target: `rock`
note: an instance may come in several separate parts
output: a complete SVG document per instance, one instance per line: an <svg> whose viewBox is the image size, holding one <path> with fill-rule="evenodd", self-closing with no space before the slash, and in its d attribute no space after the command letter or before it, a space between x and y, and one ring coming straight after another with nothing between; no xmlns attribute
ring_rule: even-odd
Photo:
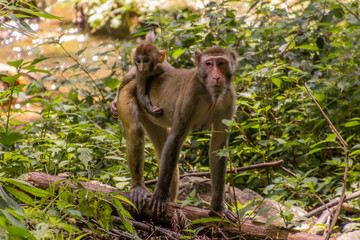
<svg viewBox="0 0 360 240"><path fill-rule="evenodd" d="M355 231L343 234L335 239L339 240L351 240L360 239L360 230L357 230Z"/></svg>
<svg viewBox="0 0 360 240"><path fill-rule="evenodd" d="M242 190L228 186L226 186L225 195L226 202L231 204L235 202L234 197L233 190L235 190L235 196L237 201L241 203L242 206L253 200L255 200L252 207L248 210L255 212L250 217L256 222L265 224L267 220L273 216L279 216L280 210L287 211L285 206L282 204L270 199L265 199L260 195L250 189L246 189ZM207 178L193 177L185 177L180 180L180 186L178 198L180 200L184 200L188 198L190 193L195 189L197 199L203 200L201 204L198 205L198 207L203 207L207 205L211 202L211 180ZM295 206L291 206L290 211L294 214L294 218L305 215L307 211ZM272 221L271 225L282 227L286 227L283 219L279 217ZM264 212L264 208L270 208L270 210Z"/></svg>

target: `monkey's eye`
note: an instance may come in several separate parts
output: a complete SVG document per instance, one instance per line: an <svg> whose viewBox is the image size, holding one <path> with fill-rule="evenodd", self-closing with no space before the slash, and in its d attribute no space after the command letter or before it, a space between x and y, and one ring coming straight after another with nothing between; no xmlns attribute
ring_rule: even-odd
<svg viewBox="0 0 360 240"><path fill-rule="evenodd" d="M218 64L219 66L224 65L225 65L225 62L223 61L222 61L218 62Z"/></svg>
<svg viewBox="0 0 360 240"><path fill-rule="evenodd" d="M148 59L144 59L144 63L149 63L151 61Z"/></svg>
<svg viewBox="0 0 360 240"><path fill-rule="evenodd" d="M212 62L208 61L204 64L206 64L206 66L212 66L214 64Z"/></svg>
<svg viewBox="0 0 360 240"><path fill-rule="evenodd" d="M141 62L141 60L140 59L136 59L136 63L140 64Z"/></svg>

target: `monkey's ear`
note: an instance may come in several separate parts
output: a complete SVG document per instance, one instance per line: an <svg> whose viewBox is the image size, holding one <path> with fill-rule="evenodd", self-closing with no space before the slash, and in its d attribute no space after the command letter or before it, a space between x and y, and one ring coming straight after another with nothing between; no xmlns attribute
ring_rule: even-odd
<svg viewBox="0 0 360 240"><path fill-rule="evenodd" d="M200 60L201 62L202 52L200 50L196 50L195 53L195 64L197 67L201 65Z"/></svg>
<svg viewBox="0 0 360 240"><path fill-rule="evenodd" d="M161 50L160 52L159 50L159 63L163 63L165 61L166 51L165 50Z"/></svg>

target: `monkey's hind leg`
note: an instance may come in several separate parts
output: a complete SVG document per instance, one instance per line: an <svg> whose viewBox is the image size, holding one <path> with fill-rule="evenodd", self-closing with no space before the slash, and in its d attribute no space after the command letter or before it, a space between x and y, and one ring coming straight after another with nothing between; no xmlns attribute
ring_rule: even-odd
<svg viewBox="0 0 360 240"><path fill-rule="evenodd" d="M135 89L135 84L128 84L120 91L117 105L119 117L125 129L127 141L126 149L127 161L131 176L131 185L130 196L131 200L140 212L146 204L146 198L152 195L150 191L145 187L143 176L144 160L144 147L145 143L144 134L144 130L140 123L138 106L134 97L133 91L131 91Z"/></svg>

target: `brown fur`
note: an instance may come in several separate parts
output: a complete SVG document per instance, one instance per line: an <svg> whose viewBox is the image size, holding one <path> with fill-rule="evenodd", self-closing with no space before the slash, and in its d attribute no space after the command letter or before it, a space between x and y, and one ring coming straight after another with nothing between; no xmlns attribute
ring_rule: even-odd
<svg viewBox="0 0 360 240"><path fill-rule="evenodd" d="M118 96L120 90L133 79L136 77L137 87L137 93L138 99L140 103L144 108L147 112L155 116L160 116L163 111L159 107L153 106L150 101L149 97L147 93L147 82L153 77L174 68L165 60L166 51L162 50L162 51L155 45L153 43L155 39L154 31L149 31L146 37L146 43L140 44L135 50L133 59L136 67L130 70L130 72L125 75L123 80L118 90L115 100L111 104L111 112L116 116L116 103Z"/></svg>
<svg viewBox="0 0 360 240"><path fill-rule="evenodd" d="M228 146L228 137L226 133L226 126L222 123L222 119L231 119L235 111L236 93L231 82L236 66L236 55L232 52L218 47L208 49L203 52L196 51L196 62L197 68L188 70L182 69L172 69L152 78L148 84L150 98L153 103L163 109L163 115L155 117L143 110L142 106L136 100L137 85L132 81L120 90L117 105L119 115L125 129L127 138L127 159L131 177L131 200L140 210L144 207L145 199L151 194L146 188L143 181L144 149L144 127L154 147L159 161L160 169L158 183L152 198L151 205L153 212L159 215L164 211L167 199L176 200L178 184L178 170L177 163L182 145L189 132L193 129L206 129L211 126L212 134L210 145L210 160L212 184L212 209L221 214L226 215L227 211L223 201L224 197L225 176L227 157L218 157L216 151ZM212 80L210 76L216 77ZM214 63L211 67L209 63ZM166 131L170 127L170 132Z"/></svg>

